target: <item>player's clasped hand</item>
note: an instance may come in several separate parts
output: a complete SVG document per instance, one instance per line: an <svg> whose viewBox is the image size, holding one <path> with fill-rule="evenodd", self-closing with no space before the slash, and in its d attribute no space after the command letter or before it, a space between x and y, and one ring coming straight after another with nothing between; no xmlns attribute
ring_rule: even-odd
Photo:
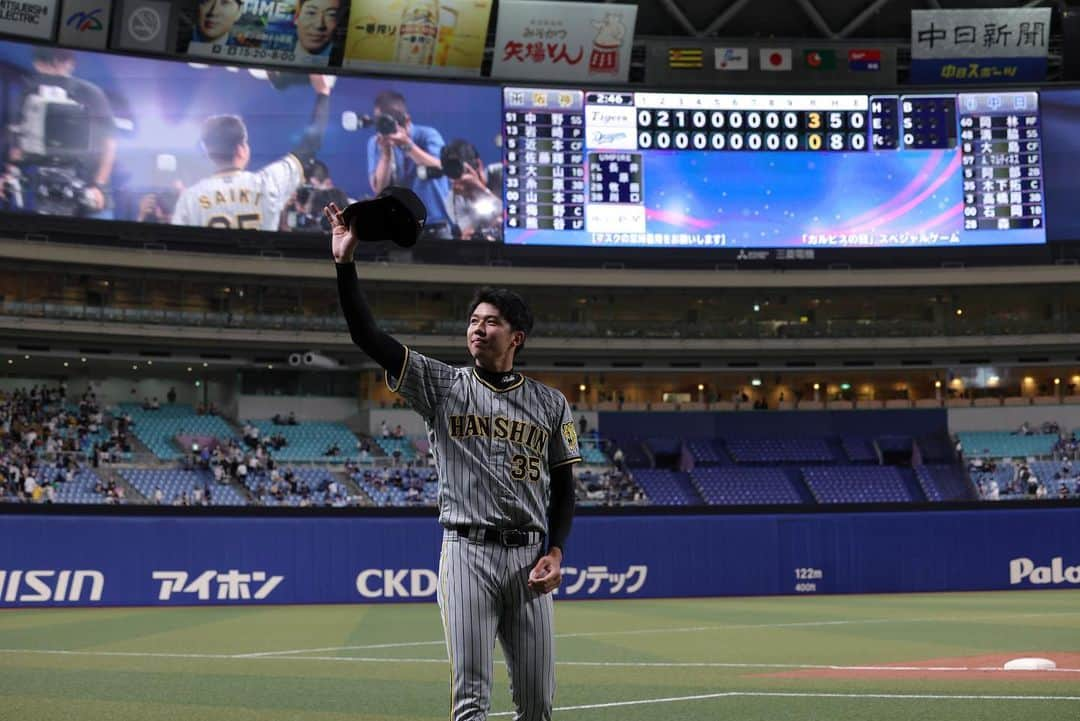
<svg viewBox="0 0 1080 721"><path fill-rule="evenodd" d="M554 590L560 585L562 576L561 571L561 551L555 548L539 559L530 573L528 581L529 588L541 594L549 593Z"/></svg>

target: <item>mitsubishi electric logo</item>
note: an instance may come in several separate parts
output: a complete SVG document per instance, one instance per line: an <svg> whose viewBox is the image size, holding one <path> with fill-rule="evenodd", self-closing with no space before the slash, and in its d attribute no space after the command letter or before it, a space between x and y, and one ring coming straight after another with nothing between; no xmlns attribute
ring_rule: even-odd
<svg viewBox="0 0 1080 721"><path fill-rule="evenodd" d="M1046 566L1036 566L1034 560L1024 557L1012 559L1009 564L1010 574L1010 585L1017 585L1026 581L1032 585L1053 585L1065 583L1076 585L1080 585L1080 565L1066 566L1061 556L1051 558L1050 564Z"/></svg>
<svg viewBox="0 0 1080 721"><path fill-rule="evenodd" d="M0 570L0 606L4 603L27 603L101 601L105 578L102 572L94 570Z"/></svg>

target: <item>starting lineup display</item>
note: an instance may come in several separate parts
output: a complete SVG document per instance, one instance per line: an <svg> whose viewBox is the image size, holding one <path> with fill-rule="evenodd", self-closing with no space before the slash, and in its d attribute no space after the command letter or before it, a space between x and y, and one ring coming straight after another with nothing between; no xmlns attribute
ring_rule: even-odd
<svg viewBox="0 0 1080 721"><path fill-rule="evenodd" d="M1034 91L895 95L708 94L619 92L504 87L503 92L505 238L507 243L549 245L770 248L775 247L919 247L953 245L1041 244L1046 241L1039 97Z"/></svg>

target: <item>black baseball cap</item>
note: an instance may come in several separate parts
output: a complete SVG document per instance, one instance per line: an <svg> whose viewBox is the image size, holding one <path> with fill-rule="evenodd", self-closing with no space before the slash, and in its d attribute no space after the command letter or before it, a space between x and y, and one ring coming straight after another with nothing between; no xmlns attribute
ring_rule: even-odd
<svg viewBox="0 0 1080 721"><path fill-rule="evenodd" d="M391 185L373 199L358 201L346 207L342 213L343 221L358 240L369 242L389 240L402 247L410 247L415 244L426 223L427 210L420 198L410 189Z"/></svg>

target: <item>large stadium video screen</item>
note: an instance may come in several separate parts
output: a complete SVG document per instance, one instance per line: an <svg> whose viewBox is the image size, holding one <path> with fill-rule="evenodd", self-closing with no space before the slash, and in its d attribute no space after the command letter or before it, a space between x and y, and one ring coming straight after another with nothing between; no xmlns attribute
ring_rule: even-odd
<svg viewBox="0 0 1080 721"><path fill-rule="evenodd" d="M502 90L507 244L617 247L634 246L677 248L877 247L888 248L1041 244L1046 242L1042 131L1038 92L1027 91L895 94L706 94L507 87Z"/></svg>
<svg viewBox="0 0 1080 721"><path fill-rule="evenodd" d="M428 208L428 237L437 240L472 238L502 240L499 88L490 85L433 83L338 75L322 105L316 99L327 88L321 76L73 51L0 41L0 115L4 123L4 171L0 179L0 211L251 230L324 232L321 209L329 200L340 204L371 197L388 184L411 187Z"/></svg>

